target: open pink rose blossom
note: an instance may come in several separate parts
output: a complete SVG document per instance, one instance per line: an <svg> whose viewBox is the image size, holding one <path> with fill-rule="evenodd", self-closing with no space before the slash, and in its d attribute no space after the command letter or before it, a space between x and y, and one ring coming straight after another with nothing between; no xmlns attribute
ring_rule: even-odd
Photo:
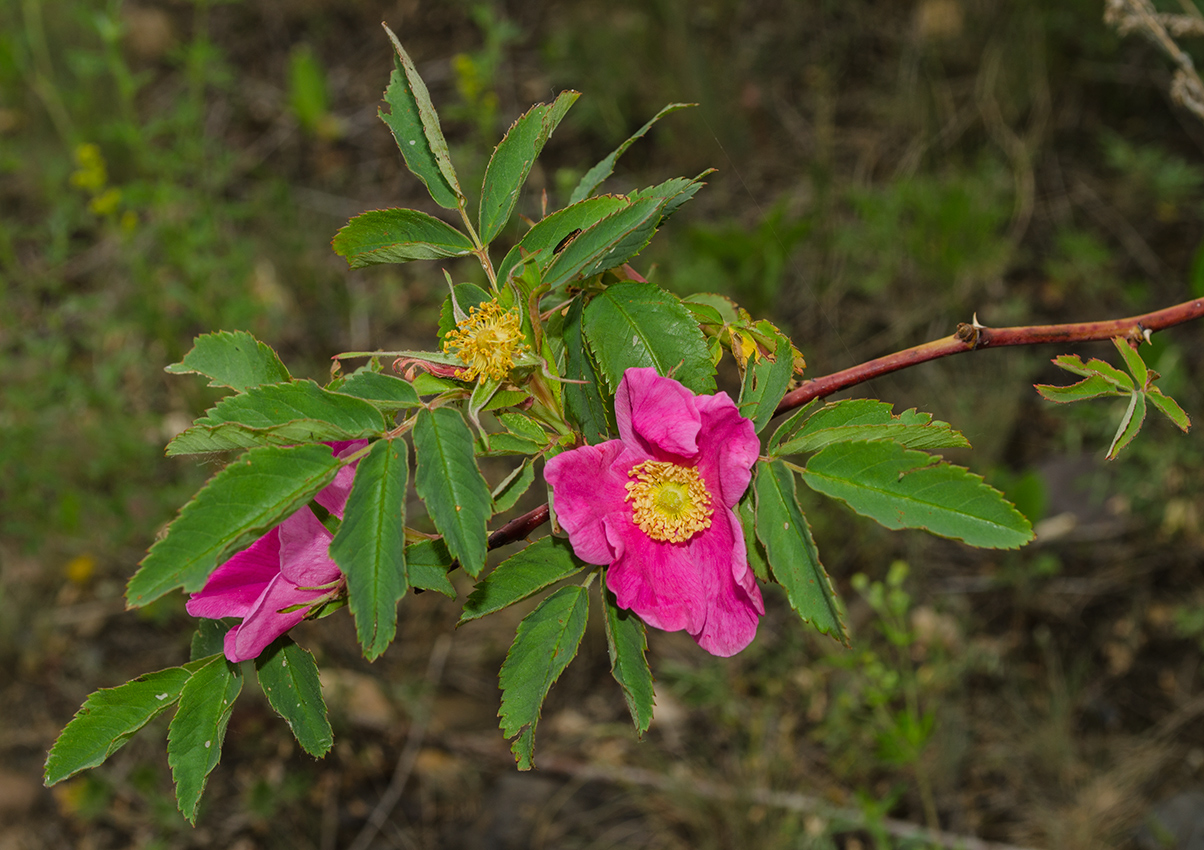
<svg viewBox="0 0 1204 850"><path fill-rule="evenodd" d="M752 642L764 605L747 559L742 527L733 509L747 488L760 447L752 421L742 417L728 394L696 395L675 380L659 376L653 368L628 368L616 392L615 407L620 439L561 453L546 463L545 477L552 489L554 508L576 554L587 563L610 566L605 578L620 607L632 610L647 624L667 631L686 630L706 652L731 657Z"/></svg>
<svg viewBox="0 0 1204 850"><path fill-rule="evenodd" d="M203 589L191 595L185 609L192 616L214 619L239 616L244 621L227 632L224 642L224 654L229 661L237 662L258 657L270 643L302 621L312 605L335 595L343 575L328 553L332 535L307 505L217 568L210 576ZM340 470L333 481L315 496L316 502L341 519L354 477L353 465ZM345 457L367 445L367 440L329 443L335 457Z"/></svg>

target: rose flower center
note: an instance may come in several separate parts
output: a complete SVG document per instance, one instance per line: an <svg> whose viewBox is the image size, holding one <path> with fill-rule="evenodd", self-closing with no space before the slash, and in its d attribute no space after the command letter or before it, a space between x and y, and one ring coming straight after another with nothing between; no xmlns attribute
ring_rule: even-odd
<svg viewBox="0 0 1204 850"><path fill-rule="evenodd" d="M696 468L679 466L670 462L646 461L633 467L629 473L632 480L626 484L627 494L625 501L632 501L634 522L651 538L673 542L683 542L710 526L712 513L711 498L702 481Z"/></svg>
<svg viewBox="0 0 1204 850"><path fill-rule="evenodd" d="M520 314L516 311L504 311L496 301L490 301L470 309L469 315L444 337L443 351L454 352L469 367L456 375L463 380L472 380L479 376L497 380L504 378L514 366L514 359L528 349L523 340Z"/></svg>

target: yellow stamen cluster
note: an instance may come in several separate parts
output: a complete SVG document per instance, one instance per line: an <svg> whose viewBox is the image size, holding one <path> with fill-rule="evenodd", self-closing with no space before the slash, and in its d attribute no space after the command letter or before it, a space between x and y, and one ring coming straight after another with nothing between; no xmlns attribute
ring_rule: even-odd
<svg viewBox="0 0 1204 850"><path fill-rule="evenodd" d="M686 541L702 530L710 527L712 514L711 499L696 468L679 466L670 462L646 461L633 467L629 474L633 479L626 484L627 494L624 500L633 502L633 520L650 538L678 543Z"/></svg>
<svg viewBox="0 0 1204 850"><path fill-rule="evenodd" d="M516 311L504 311L495 300L471 308L468 316L444 337L443 350L448 353L454 353L469 367L456 375L460 380L473 380L480 376L498 380L506 377L515 364L514 359L529 349L523 341L520 314Z"/></svg>

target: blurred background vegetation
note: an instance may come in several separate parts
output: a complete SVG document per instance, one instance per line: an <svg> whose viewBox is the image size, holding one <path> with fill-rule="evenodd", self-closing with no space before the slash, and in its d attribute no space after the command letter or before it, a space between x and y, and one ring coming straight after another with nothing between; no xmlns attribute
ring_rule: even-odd
<svg viewBox="0 0 1204 850"><path fill-rule="evenodd" d="M537 164L520 211L537 218L541 190L562 205L577 177L669 101L693 101L628 151L608 188L618 191L718 168L635 265L668 289L723 292L790 332L814 376L947 333L974 314L991 326L1122 317L1204 295L1204 125L1169 100L1169 62L1141 37L1119 38L1089 0L599 0L506 2L399 0L9 0L0 6L0 682L0 847L347 847L383 791L410 729L430 725L408 789L375 847L907 847L891 818L1035 848L1158 847L1149 819L1204 782L1204 483L1201 440L1155 420L1121 461L1101 462L1120 412L1105 404L1058 409L1039 401L1030 384L1062 377L1047 362L1062 349L984 351L880 379L857 392L930 411L967 433L976 450L958 457L1007 491L1039 527L1040 540L1020 553L975 551L916 533L888 534L834 505L806 504L825 563L845 597L856 642L850 651L807 633L775 595L756 644L734 660L711 660L680 635L651 635L659 719L643 745L634 740L598 634L553 691L539 735L544 772L517 776L496 727L496 672L519 617L460 630L438 687L424 677L434 638L456 621L456 606L424 595L404 601L400 642L369 668L342 616L298 632L323 663L339 741L322 764L304 758L262 700L239 704L196 831L175 814L161 741L144 734L103 769L47 792L38 781L45 750L88 692L182 660L192 627L179 597L124 614L121 588L155 534L215 466L163 458L162 445L217 397L198 381L164 375L200 332L245 329L276 347L295 374L324 378L335 351L430 346L444 283L432 263L348 272L328 242L350 215L386 205L434 210L375 115L392 61L379 21L395 28L430 87L467 186L514 117L566 87L585 93ZM1189 413L1202 416L1200 327L1158 333L1144 356ZM809 802L769 800L758 788L800 792ZM627 782L589 779L598 764ZM1075 352L1110 358L1107 343Z"/></svg>

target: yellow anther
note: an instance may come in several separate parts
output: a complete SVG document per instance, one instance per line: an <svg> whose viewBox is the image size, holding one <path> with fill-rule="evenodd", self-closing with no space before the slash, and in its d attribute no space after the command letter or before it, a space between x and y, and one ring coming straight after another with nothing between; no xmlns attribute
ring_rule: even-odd
<svg viewBox="0 0 1204 850"><path fill-rule="evenodd" d="M443 350L448 353L454 353L469 367L456 375L463 380L473 380L480 376L498 380L507 376L515 364L515 358L527 351L528 347L523 340L520 314L516 311L504 311L496 301L489 301L470 309L469 315L444 337Z"/></svg>
<svg viewBox="0 0 1204 850"><path fill-rule="evenodd" d="M650 538L682 543L710 526L712 513L711 498L702 481L696 468L680 466L669 462L646 461L633 467L629 474L633 480L626 483L627 495L624 501L631 501L633 506L633 520Z"/></svg>

